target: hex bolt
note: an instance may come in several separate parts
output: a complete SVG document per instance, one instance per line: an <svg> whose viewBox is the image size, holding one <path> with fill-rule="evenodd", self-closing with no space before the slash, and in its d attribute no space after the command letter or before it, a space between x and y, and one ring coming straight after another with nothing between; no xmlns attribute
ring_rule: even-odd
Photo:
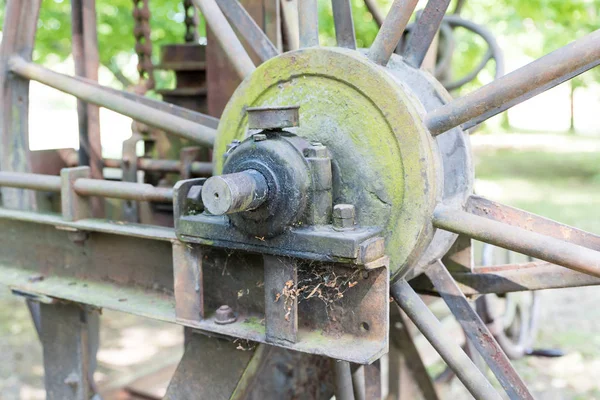
<svg viewBox="0 0 600 400"><path fill-rule="evenodd" d="M202 187L201 185L197 185L191 187L188 192L186 198L187 201L189 206L192 206L200 210L204 210L204 206L202 200Z"/></svg>
<svg viewBox="0 0 600 400"><path fill-rule="evenodd" d="M263 133L257 133L253 135L252 134L253 140L254 142L258 142L262 141L267 140L267 135Z"/></svg>
<svg viewBox="0 0 600 400"><path fill-rule="evenodd" d="M354 229L355 219L355 209L354 205L348 204L336 204L333 209L333 225L334 229L339 230L349 230Z"/></svg>
<svg viewBox="0 0 600 400"><path fill-rule="evenodd" d="M303 153L306 158L328 158L329 156L328 152L327 147L318 142L312 142L310 146L304 149Z"/></svg>
<svg viewBox="0 0 600 400"><path fill-rule="evenodd" d="M256 209L266 201L268 196L268 187L266 179L260 172L251 169L241 172L211 177L204 183L201 195L204 206L212 215L221 215L234 213Z"/></svg>
<svg viewBox="0 0 600 400"><path fill-rule="evenodd" d="M230 306L226 305L222 305L217 309L215 323L222 325L230 324L236 321L237 318L233 310Z"/></svg>

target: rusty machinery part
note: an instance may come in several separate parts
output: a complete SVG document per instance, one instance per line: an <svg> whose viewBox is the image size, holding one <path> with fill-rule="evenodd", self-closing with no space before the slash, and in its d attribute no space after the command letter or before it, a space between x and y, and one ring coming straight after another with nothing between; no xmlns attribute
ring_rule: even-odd
<svg viewBox="0 0 600 400"><path fill-rule="evenodd" d="M151 13L149 7L149 0L133 0L134 9L132 14L135 22L134 27L135 47L135 51L138 57L138 70L140 81L138 84L138 89L143 94L145 91L154 89L155 83L153 73L154 66L152 60L152 55L151 24L150 26Z"/></svg>
<svg viewBox="0 0 600 400"><path fill-rule="evenodd" d="M235 32L261 39L252 41L257 54L268 55L275 46L247 20L238 3L194 0L242 81L228 103L215 134L213 121L195 114L173 113L161 104L117 93L96 84L52 72L29 61L35 23L22 27L32 34L9 36L2 43L6 73L0 76L11 87L1 99L2 143L22 143L14 137L26 133L18 121L27 117L27 109L12 104L28 93L22 79L36 80L100 106L110 108L174 135L214 148L213 177L180 180L172 189L140 184L89 179L89 168L67 168L58 177L30 174L12 158L0 157L4 169L0 176L4 204L23 204L29 190L61 191L61 216L0 208L1 248L0 279L17 291L53 305L58 300L125 311L244 341L249 351L231 356L232 345L207 338L209 346L190 342L166 398L180 398L195 388L213 391L207 398L246 398L246 390L261 390L251 384L265 378L250 364L261 359L262 343L359 364L373 363L388 350L389 334L404 324L390 328L390 294L477 400L501 398L468 356L444 334L442 326L416 292L440 294L511 399L533 398L496 340L469 303L466 295L600 284L600 237L473 195L473 169L465 130L600 64L600 31L590 34L461 98L451 99L440 83L420 67L442 23L450 0L429 0L408 38L402 57L394 54L418 1L395 0L370 50L356 50L348 0L332 1L339 49L319 47L317 0L298 2L299 50L274 56L257 67ZM141 201L172 201L175 228L109 222L90 218L90 195ZM541 259L525 265L503 265L484 270L472 269L469 237ZM346 362L335 367L338 398L350 397L350 386L364 398L362 379ZM26 21L37 0L8 0L6 21ZM225 370L197 362L219 355L229 360ZM63 343L57 331L46 331L44 345ZM44 364L58 374L70 367L47 358ZM428 380L416 378L423 393L436 394ZM82 368L83 352L74 351L69 361ZM71 380L86 391L85 375L75 374ZM76 321L68 309L54 318ZM408 339L403 346L408 355L414 353ZM218 384L201 385L211 378L219 378ZM189 379L190 370L202 373ZM122 293L127 302L113 294Z"/></svg>

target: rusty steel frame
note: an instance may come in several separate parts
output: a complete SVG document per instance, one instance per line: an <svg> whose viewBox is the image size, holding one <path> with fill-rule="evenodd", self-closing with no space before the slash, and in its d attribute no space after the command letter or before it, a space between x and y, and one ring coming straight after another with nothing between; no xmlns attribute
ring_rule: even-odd
<svg viewBox="0 0 600 400"><path fill-rule="evenodd" d="M173 202L175 210L183 204L172 189L131 182L112 182L99 179L98 167L123 167L122 160L100 160L93 105L108 108L175 135L211 147L214 141L218 121L205 115L100 86L96 83L97 53L94 29L85 28L94 21L93 0L73 0L73 26L76 78L54 72L31 62L40 0L9 1L0 58L1 167L0 180L5 208L0 208L0 245L12 250L0 253L0 281L19 292L46 304L41 317L60 311L54 304L56 299L102 308L110 308L210 332L347 360L337 363L339 397L362 396L364 369L356 370L353 386L349 362L369 363L387 351L387 332L378 332L376 323L363 337L348 335L323 345L320 336L298 325L296 302L290 319L280 325L223 324L210 308L223 303L222 293L213 294L203 288L213 282L214 266L226 266L230 255L204 246L181 242L172 228L93 219L91 195L138 201ZM500 352L464 296L525 290L600 284L600 237L472 195L464 207L438 204L431 221L436 228L465 235L545 260L521 265L510 265L449 272L439 261L426 271L433 284L422 276L410 282L419 291L442 295L511 398L531 398L526 387ZM430 111L423 120L433 137L456 127L467 129L600 64L600 31L595 32L471 93ZM27 138L28 82L32 79L78 97L82 152L80 163L93 166L62 169L60 177L32 174ZM201 11L240 78L248 77L257 68L227 18L264 62L280 52L239 3L226 0L192 0ZM408 282L399 279L391 288L392 296L476 398L498 398L498 394L461 349L442 340L442 327ZM396 0L385 20L376 9L370 10L382 27L368 56L375 63L386 65L398 43L415 6L415 0ZM441 24L450 0L429 0L408 40L403 59L411 67L420 68ZM375 322L386 323L389 301L377 302L390 289L386 268L368 273L368 289L345 305L352 308L366 307ZM140 170L206 175L210 175L210 164L183 157L179 160L134 159L132 171ZM276 287L297 277L297 265L266 255L264 272L265 288L260 301L269 302ZM319 46L317 0L298 1L299 47ZM333 0L338 46L355 48L354 28L348 0ZM33 212L37 207L34 191L61 193L62 215ZM61 362L62 367L73 364L79 372L69 379L77 389L74 399L88 397L84 356ZM44 352L53 350L50 342L61 342L67 347L85 350L85 326L77 326L78 335L69 338L48 331ZM256 318L256 308L240 310L235 318L246 320ZM178 377L187 379L187 363L198 361L192 355L183 359ZM269 304L264 313L281 316L282 310ZM179 181L177 188L196 185L200 180ZM247 270L245 279L256 279L256 271ZM72 309L63 316L74 322ZM85 139L94 142L87 149Z"/></svg>

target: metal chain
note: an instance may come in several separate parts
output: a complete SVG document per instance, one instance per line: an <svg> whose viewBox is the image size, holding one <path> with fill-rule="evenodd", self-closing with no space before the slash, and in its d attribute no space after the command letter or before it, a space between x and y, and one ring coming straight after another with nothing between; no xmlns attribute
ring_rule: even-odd
<svg viewBox="0 0 600 400"><path fill-rule="evenodd" d="M150 36L151 35L150 20L151 15L148 4L148 0L133 0L134 7L133 12L133 17L135 21L134 34L136 42L135 49L138 59L138 69L140 80L137 89L144 93L148 90L154 89L155 83L153 75L152 52L152 42Z"/></svg>
<svg viewBox="0 0 600 400"><path fill-rule="evenodd" d="M183 3L184 7L185 19L186 32L185 33L185 43L197 43L199 39L198 30L199 19L198 12L192 0L184 0Z"/></svg>

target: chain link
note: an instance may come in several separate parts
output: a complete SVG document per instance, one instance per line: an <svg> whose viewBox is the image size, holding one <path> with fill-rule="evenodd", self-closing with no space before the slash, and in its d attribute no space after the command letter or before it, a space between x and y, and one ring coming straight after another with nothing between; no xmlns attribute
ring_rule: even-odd
<svg viewBox="0 0 600 400"><path fill-rule="evenodd" d="M138 69L140 80L138 87L139 90L145 92L154 88L155 84L153 73L154 67L152 61L152 42L150 37L151 33L150 20L151 14L149 9L148 0L133 0L134 7L133 12L133 17L135 22L134 33L136 41L135 50L138 57Z"/></svg>
<svg viewBox="0 0 600 400"><path fill-rule="evenodd" d="M199 39L198 30L199 18L197 9L194 5L192 0L184 0L183 3L184 7L185 19L186 32L185 33L185 42L190 43L197 43Z"/></svg>

